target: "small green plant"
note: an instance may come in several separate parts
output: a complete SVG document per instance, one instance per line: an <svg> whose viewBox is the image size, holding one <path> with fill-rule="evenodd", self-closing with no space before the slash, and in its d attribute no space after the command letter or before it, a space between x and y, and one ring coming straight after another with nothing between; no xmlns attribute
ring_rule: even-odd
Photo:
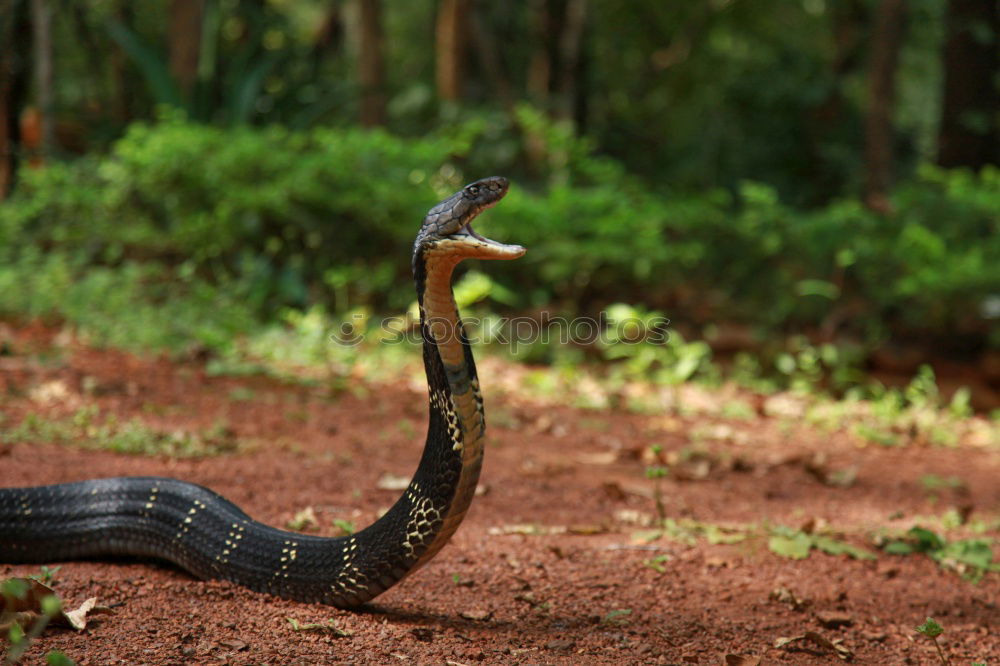
<svg viewBox="0 0 1000 666"><path fill-rule="evenodd" d="M924 623L917 627L916 631L924 635L932 641L943 666L949 666L950 662L945 655L937 639L944 631L943 627L932 618L928 616Z"/></svg>
<svg viewBox="0 0 1000 666"><path fill-rule="evenodd" d="M236 387L231 390L228 395L229 400L236 402L244 402L253 400L255 396L255 392L251 388L241 387Z"/></svg>
<svg viewBox="0 0 1000 666"><path fill-rule="evenodd" d="M319 523L313 506L309 506L304 509L296 513L286 524L289 529L302 532L318 530Z"/></svg>
<svg viewBox="0 0 1000 666"><path fill-rule="evenodd" d="M334 526L338 529L341 534L346 535L351 535L356 531L356 527L354 523L350 521L342 519L334 519L332 522Z"/></svg>
<svg viewBox="0 0 1000 666"><path fill-rule="evenodd" d="M162 455L181 458L213 456L231 452L239 447L233 432L221 422L201 432L163 431L152 428L136 418L122 423L115 414L102 414L95 404L81 407L69 417L48 418L36 413L28 413L18 426L0 431L0 442L41 441L90 449L102 449L137 455Z"/></svg>
<svg viewBox="0 0 1000 666"><path fill-rule="evenodd" d="M920 483L931 502L936 502L943 491L961 492L967 488L965 481L959 477L955 476L944 477L934 474L927 474L920 477Z"/></svg>
<svg viewBox="0 0 1000 666"><path fill-rule="evenodd" d="M663 574L668 570L662 565L672 559L672 556L668 554L663 554L655 557L644 560L643 565L648 568L652 569L658 573Z"/></svg>
<svg viewBox="0 0 1000 666"><path fill-rule="evenodd" d="M16 621L12 622L7 637L10 644L4 659L4 664L16 664L27 649L31 642L43 632L45 628L62 610L62 602L57 596L49 594L38 600L39 608L41 612L27 629ZM32 587L26 580L11 578L3 581L0 585L0 595L4 599L4 608L18 609L27 600Z"/></svg>
<svg viewBox="0 0 1000 666"><path fill-rule="evenodd" d="M603 617L602 622L609 625L626 625L629 621L629 616L633 613L632 609L616 609L610 611Z"/></svg>
<svg viewBox="0 0 1000 666"><path fill-rule="evenodd" d="M934 474L927 474L920 477L921 486L929 493L937 492L943 490L960 490L966 487L965 481L959 477L955 476L944 477Z"/></svg>
<svg viewBox="0 0 1000 666"><path fill-rule="evenodd" d="M41 584L49 585L53 580L55 575L61 568L61 566L50 567L42 565L38 574L32 575L28 577L43 583Z"/></svg>
<svg viewBox="0 0 1000 666"><path fill-rule="evenodd" d="M896 446L900 444L900 437L894 433L890 432L883 428L873 426L866 423L857 423L854 428L855 434L863 439L881 446L888 447Z"/></svg>
<svg viewBox="0 0 1000 666"><path fill-rule="evenodd" d="M662 520L657 530L635 533L634 538L641 540L652 540L664 537L679 542L691 545L696 544L699 539L704 539L711 545L739 543L747 539L753 531L751 527L743 527L723 526L690 519L679 519L667 518Z"/></svg>
<svg viewBox="0 0 1000 666"><path fill-rule="evenodd" d="M75 662L63 652L57 650L51 651L46 654L46 662L47 666L75 666Z"/></svg>
<svg viewBox="0 0 1000 666"><path fill-rule="evenodd" d="M793 559L804 559L808 557L811 551L815 549L831 555L846 555L854 559L863 560L876 559L876 555L866 549L852 545L828 535L809 533L781 526L776 526L771 529L771 534L768 540L768 547L774 554Z"/></svg>
<svg viewBox="0 0 1000 666"><path fill-rule="evenodd" d="M650 479L654 481L654 501L658 519L658 524L662 525L667 518L665 505L663 499L663 480L669 473L668 467L657 465L650 465L645 469L646 478ZM652 445L651 450L654 455L659 456L662 451L662 445Z"/></svg>
<svg viewBox="0 0 1000 666"><path fill-rule="evenodd" d="M886 553L897 555L907 555L915 553L923 553L935 560L944 568L953 570L969 580L978 581L988 572L1000 571L1000 563L994 561L990 540L983 538L973 538L950 541L930 530L916 525L908 531L903 539L889 541L883 546Z"/></svg>
<svg viewBox="0 0 1000 666"><path fill-rule="evenodd" d="M756 413L748 403L742 400L732 400L723 404L720 414L723 418L738 420L750 420L756 417Z"/></svg>

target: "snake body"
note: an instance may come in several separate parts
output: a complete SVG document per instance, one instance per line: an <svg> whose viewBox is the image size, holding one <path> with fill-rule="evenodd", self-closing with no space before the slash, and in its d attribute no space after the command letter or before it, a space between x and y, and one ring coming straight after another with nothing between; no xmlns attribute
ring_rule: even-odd
<svg viewBox="0 0 1000 666"><path fill-rule="evenodd" d="M451 274L457 263L466 258L511 259L521 256L525 249L482 238L469 225L481 211L496 204L507 193L507 179L492 177L472 183L432 208L425 217L413 247L412 266L420 312L424 362L429 394L429 420L426 441L419 465L407 489L387 513L363 530L345 537L327 538L280 530L255 521L237 506L206 487L170 478L121 477L33 487L0 488L0 563L49 562L100 556L148 556L172 562L201 579L221 579L284 598L351 608L372 599L429 561L455 532L472 502L483 458L485 418L475 365L451 289Z"/></svg>

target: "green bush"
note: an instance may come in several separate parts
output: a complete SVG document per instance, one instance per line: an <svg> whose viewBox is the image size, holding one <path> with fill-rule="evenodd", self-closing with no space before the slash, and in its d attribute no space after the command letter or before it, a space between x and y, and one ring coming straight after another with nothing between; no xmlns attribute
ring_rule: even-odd
<svg viewBox="0 0 1000 666"><path fill-rule="evenodd" d="M443 134L416 140L356 129L213 128L167 116L154 125L135 125L109 154L26 171L15 195L0 208L0 312L63 317L116 344L158 347L193 341L216 348L261 320L275 320L283 310L323 302L339 313L361 305L384 311L401 311L413 300L409 271L410 243L425 210L481 171L463 173L462 165L480 164L485 124L474 119ZM875 344L890 336L1000 345L996 324L1000 301L1000 171L988 168L978 174L927 168L893 192L893 214L879 217L852 199L805 211L783 204L771 187L747 182L736 192L663 193L651 190L561 126L524 107L516 115L522 133L541 148L546 186L536 190L517 182L503 205L486 215L482 226L495 238L524 244L530 250L521 261L492 263L488 269L504 298L494 305L516 309L545 305L569 314L592 313L622 300L655 309L691 330L718 322L744 322L765 334L820 330Z"/></svg>
<svg viewBox="0 0 1000 666"><path fill-rule="evenodd" d="M342 272L353 270L358 289L382 292L408 271L408 245L423 213L443 194L459 186L458 172L448 164L449 155L461 151L461 144L446 140L405 141L382 132L320 129L297 133L282 128L221 130L169 117L155 126L134 125L108 156L27 172L13 200L0 212L0 242L14 256L27 246L59 248L81 264L119 266L132 262L163 263L179 274L213 281L238 277L242 297L264 314L287 304L302 306L322 293L326 281L338 284ZM372 265L390 265L394 271L370 271Z"/></svg>

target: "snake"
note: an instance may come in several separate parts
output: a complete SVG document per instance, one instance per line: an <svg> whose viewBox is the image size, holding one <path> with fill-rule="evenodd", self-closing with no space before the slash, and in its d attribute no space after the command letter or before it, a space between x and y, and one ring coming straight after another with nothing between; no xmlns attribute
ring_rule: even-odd
<svg viewBox="0 0 1000 666"><path fill-rule="evenodd" d="M233 503L208 488L178 479L151 476L105 478L40 486L0 488L0 563L41 563L118 556L146 558L169 562L203 580L223 580L281 598L349 608L364 604L425 565L448 542L471 507L483 463L486 427L483 400L471 347L456 304L451 284L454 268L465 259L515 259L525 254L525 248L488 239L475 232L470 224L483 211L497 204L508 192L508 179L496 175L469 184L428 210L413 245L412 268L418 306L429 405L426 441L415 473L396 503L372 524L353 534L331 538L282 530L257 521Z"/></svg>

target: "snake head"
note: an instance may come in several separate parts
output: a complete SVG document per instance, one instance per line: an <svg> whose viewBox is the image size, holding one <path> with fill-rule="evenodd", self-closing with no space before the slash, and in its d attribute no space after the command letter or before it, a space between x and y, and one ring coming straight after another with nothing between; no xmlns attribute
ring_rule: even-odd
<svg viewBox="0 0 1000 666"><path fill-rule="evenodd" d="M470 258L491 259L514 259L524 254L525 249L518 245L507 245L482 237L472 229L471 223L482 211L497 204L508 192L509 182L505 177L493 176L472 182L429 210L414 245L414 262L421 255L430 251L436 253L446 253L458 259Z"/></svg>

